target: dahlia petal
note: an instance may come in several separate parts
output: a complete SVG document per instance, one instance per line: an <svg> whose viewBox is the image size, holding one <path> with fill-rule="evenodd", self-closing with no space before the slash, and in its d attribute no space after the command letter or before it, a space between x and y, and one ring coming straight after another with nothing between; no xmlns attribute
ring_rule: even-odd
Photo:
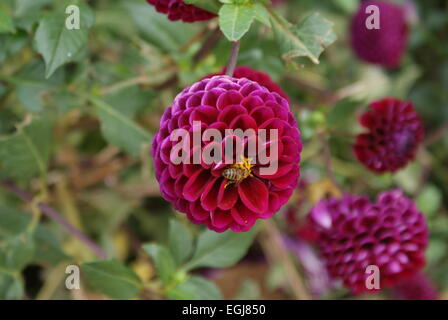
<svg viewBox="0 0 448 320"><path fill-rule="evenodd" d="M233 129L240 129L244 131L248 129L253 129L254 133L257 128L257 124L255 121L251 116L247 115L241 115L237 117L230 123L229 127Z"/></svg>
<svg viewBox="0 0 448 320"><path fill-rule="evenodd" d="M200 204L199 202L190 202L189 206L191 215L196 219L196 220L201 221L208 219L210 217L210 213L203 208Z"/></svg>
<svg viewBox="0 0 448 320"><path fill-rule="evenodd" d="M248 178L238 183L238 192L243 203L251 210L257 213L263 213L267 210L268 206L268 190L266 186L262 181L257 178Z"/></svg>
<svg viewBox="0 0 448 320"><path fill-rule="evenodd" d="M191 201L195 201L200 197L202 192L204 189L210 178L210 177L209 173L205 170L198 170L197 172L190 177L189 181L185 184L183 192L183 194L186 200Z"/></svg>
<svg viewBox="0 0 448 320"><path fill-rule="evenodd" d="M194 121L200 121L208 125L211 124L216 121L216 120L218 116L218 112L215 108L208 106L200 106L196 108L194 108L194 109L190 116L190 123L192 126Z"/></svg>
<svg viewBox="0 0 448 320"><path fill-rule="evenodd" d="M298 179L299 175L299 170L297 166L294 166L289 172L289 174L281 176L282 177L276 178L271 180L271 183L278 188L284 189L285 188L293 184L297 184Z"/></svg>
<svg viewBox="0 0 448 320"><path fill-rule="evenodd" d="M226 186L227 182L224 178L219 188L218 196L217 197L218 207L223 210L230 210L236 203L238 199L238 189L235 187L231 185L227 187Z"/></svg>
<svg viewBox="0 0 448 320"><path fill-rule="evenodd" d="M231 91L226 91L225 93L221 94L217 101L216 107L217 105L218 110L223 110L226 106L239 104L243 98L243 97L239 92L234 90L229 90Z"/></svg>
<svg viewBox="0 0 448 320"><path fill-rule="evenodd" d="M213 178L215 179L210 180L203 191L201 197L201 201L202 207L206 210L207 210L211 211L216 209L218 205L218 200L216 195L218 194L221 183L221 179L217 178Z"/></svg>
<svg viewBox="0 0 448 320"><path fill-rule="evenodd" d="M211 217L212 225L220 229L228 227L231 223L233 219L232 220L232 216L229 211L223 211L218 209L211 212Z"/></svg>
<svg viewBox="0 0 448 320"><path fill-rule="evenodd" d="M247 110L243 107L240 105L230 105L226 107L225 107L219 115L218 117L218 121L225 122L228 126L234 120L236 116L243 114L247 114Z"/></svg>
<svg viewBox="0 0 448 320"><path fill-rule="evenodd" d="M240 201L238 201L238 202L230 211L233 218L236 222L238 225L242 226L249 227L253 226L257 218L257 214L254 212L250 210Z"/></svg>

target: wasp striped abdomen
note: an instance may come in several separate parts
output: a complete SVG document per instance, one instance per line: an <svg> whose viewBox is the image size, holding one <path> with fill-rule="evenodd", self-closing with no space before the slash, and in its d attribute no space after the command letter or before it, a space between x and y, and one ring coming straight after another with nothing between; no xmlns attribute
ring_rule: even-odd
<svg viewBox="0 0 448 320"><path fill-rule="evenodd" d="M223 171L222 176L228 180L227 184L224 186L226 187L230 184L234 183L238 183L250 176L252 176L251 170L252 166L250 162L252 160L247 158L242 157L243 162L241 163L235 164L232 166L228 168Z"/></svg>

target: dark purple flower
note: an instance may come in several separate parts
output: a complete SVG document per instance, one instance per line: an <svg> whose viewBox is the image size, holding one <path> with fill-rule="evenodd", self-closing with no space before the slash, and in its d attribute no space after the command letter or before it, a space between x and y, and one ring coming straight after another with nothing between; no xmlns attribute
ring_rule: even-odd
<svg viewBox="0 0 448 320"><path fill-rule="evenodd" d="M352 20L351 27L351 44L353 49L359 58L367 62L384 66L388 68L394 68L398 66L405 51L407 46L408 36L408 28L406 20L405 10L402 6L382 1L363 1ZM366 22L371 14L366 12L366 8L371 5L375 5L379 8L380 16L380 24L379 29L367 29Z"/></svg>
<svg viewBox="0 0 448 320"><path fill-rule="evenodd" d="M392 291L394 295L397 299L406 300L438 300L438 293L435 287L431 281L427 277L421 273L419 273L409 279L402 281L395 286Z"/></svg>
<svg viewBox="0 0 448 320"><path fill-rule="evenodd" d="M380 193L375 203L371 203L368 198L363 196L345 195L342 199L334 198L323 200L311 210L309 217L310 221L320 234L316 243L325 261L330 274L333 278L341 279L346 287L352 290L354 294L371 291L366 287L366 279L370 274L366 272L366 268L371 265L379 267L381 288L393 286L415 275L425 264L425 258L424 254L428 240L428 230L424 216L416 207L415 203L404 195L399 189Z"/></svg>
<svg viewBox="0 0 448 320"><path fill-rule="evenodd" d="M166 14L171 21L175 21L180 20L190 23L199 21L209 20L217 16L215 14L202 9L192 5L185 4L183 0L147 0L148 3L154 6L159 13Z"/></svg>
<svg viewBox="0 0 448 320"><path fill-rule="evenodd" d="M152 148L156 177L160 184L162 195L168 201L172 202L176 210L185 213L193 223L206 225L209 229L222 232L228 229L238 232L247 231L252 227L257 219L269 218L274 214L287 202L296 186L300 173L299 161L302 144L296 122L286 99L253 81L244 78L238 79L226 76L217 76L202 80L183 90L175 99L172 106L165 111L162 117L159 131L154 138ZM199 128L193 127L193 121L201 121L201 131L210 128L217 129L225 138L219 146L224 149L230 139L244 151L244 158L255 160L248 167L248 175L235 184L224 174L229 169L236 169L238 159L232 159L233 164L224 164L225 152L217 165L197 164L174 164L171 160L171 151L178 142L170 140L170 136L173 131L180 128L192 133ZM255 154L250 154L248 147L250 142L246 137L242 140L226 137L225 129L253 129L256 133L256 140L259 140L260 129L277 130L278 134L276 141L268 136L261 149L257 149ZM279 156L274 160L278 167L274 174L262 174L264 165L257 161L259 153L264 151L271 145L276 145ZM203 152L215 146L215 142L202 142L200 147L188 147L187 158L192 157L199 149Z"/></svg>
<svg viewBox="0 0 448 320"><path fill-rule="evenodd" d="M423 125L411 102L403 101L393 98L388 98L381 100L370 103L370 110L364 113L360 119L361 125L370 131L359 135L354 146L354 151L359 161L371 170L380 173L388 171L394 172L402 168L410 161L414 158L418 147L423 140Z"/></svg>

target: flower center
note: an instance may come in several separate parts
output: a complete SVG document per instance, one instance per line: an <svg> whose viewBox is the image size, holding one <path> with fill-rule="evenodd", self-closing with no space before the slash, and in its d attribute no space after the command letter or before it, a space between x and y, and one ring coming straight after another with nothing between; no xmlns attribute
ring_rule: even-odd
<svg viewBox="0 0 448 320"><path fill-rule="evenodd" d="M251 164L252 159L250 158L246 158L243 156L241 156L241 162L232 165L228 168L225 169L222 174L224 178L226 178L228 181L225 186L226 187L231 184L235 183L235 184L240 182L246 178L250 176L253 176L251 172L251 168L255 165Z"/></svg>

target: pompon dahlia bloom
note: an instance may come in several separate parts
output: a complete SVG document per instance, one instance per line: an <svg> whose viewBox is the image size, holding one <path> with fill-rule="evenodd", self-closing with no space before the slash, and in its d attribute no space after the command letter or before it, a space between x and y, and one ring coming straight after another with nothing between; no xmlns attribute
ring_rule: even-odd
<svg viewBox="0 0 448 320"><path fill-rule="evenodd" d="M428 238L428 231L425 219L422 213L418 211L413 201L403 195L399 189L381 193L375 203L371 203L367 197L362 196L346 195L342 199L333 198L322 200L313 208L308 217L310 221L319 232L319 236L316 242L326 263L327 269L332 277L342 279L345 286L355 294L372 291L366 288L366 279L370 274L365 271L370 264L378 266L380 274L381 289L393 286L415 275L425 264L424 252L427 246Z"/></svg>
<svg viewBox="0 0 448 320"><path fill-rule="evenodd" d="M406 18L405 10L402 6L382 1L363 1L352 20L351 27L351 44L353 49L360 59L373 64L379 64L388 68L394 68L398 66L405 51L407 46L408 36L408 28ZM378 6L380 13L379 17L380 24L379 29L368 29L366 25L369 21L372 12L366 13L366 8L371 5Z"/></svg>
<svg viewBox="0 0 448 320"><path fill-rule="evenodd" d="M209 20L217 16L213 13L209 12L193 5L185 4L183 0L146 0L149 4L154 6L159 13L166 14L171 21L181 20L185 22L192 23L192 22Z"/></svg>
<svg viewBox="0 0 448 320"><path fill-rule="evenodd" d="M258 219L269 218L287 202L297 184L300 172L299 162L302 145L297 125L286 99L253 81L243 78L239 79L227 76L216 76L211 78L204 79L183 90L175 99L172 106L165 111L162 117L159 131L154 138L152 148L156 178L160 185L163 198L173 203L175 209L186 214L193 223L206 225L209 229L220 232L230 229L236 232L248 231ZM215 164L210 165L203 162L200 164L186 163L175 164L172 160L174 148L178 141L171 141L170 136L177 129L184 129L188 134L209 129L217 129L223 136L222 142L205 142L203 138L199 146L189 144L181 150L186 151L186 159L190 159L198 151L204 153L217 146L218 150L224 149L230 141L244 150L243 162L235 155L228 164L226 151ZM226 135L225 129L252 129L256 132L254 141L263 142L254 153L249 149L250 139ZM278 150L277 157L272 158L278 169L270 174L261 171L267 166L259 161L259 154L268 150ZM260 139L260 129L266 129L269 133L266 139ZM201 127L193 126L196 121L201 121ZM272 133L273 128L278 134L277 140ZM241 179L235 182L233 173Z"/></svg>
<svg viewBox="0 0 448 320"><path fill-rule="evenodd" d="M422 143L424 135L423 125L411 102L403 101L393 98L387 98L382 100L377 101L370 103L370 110L364 113L360 119L360 124L370 131L358 135L353 148L358 160L371 170L378 173L382 173L387 171L394 172L402 168L415 157L418 146Z"/></svg>
<svg viewBox="0 0 448 320"><path fill-rule="evenodd" d="M234 71L233 78L246 78L250 80L254 81L263 86L267 88L269 91L278 93L281 96L289 101L290 100L288 96L278 84L272 80L272 78L266 73L252 68L247 66L238 66ZM206 76L205 78L209 78L217 75L221 75L225 74L226 70L225 67L222 72Z"/></svg>

